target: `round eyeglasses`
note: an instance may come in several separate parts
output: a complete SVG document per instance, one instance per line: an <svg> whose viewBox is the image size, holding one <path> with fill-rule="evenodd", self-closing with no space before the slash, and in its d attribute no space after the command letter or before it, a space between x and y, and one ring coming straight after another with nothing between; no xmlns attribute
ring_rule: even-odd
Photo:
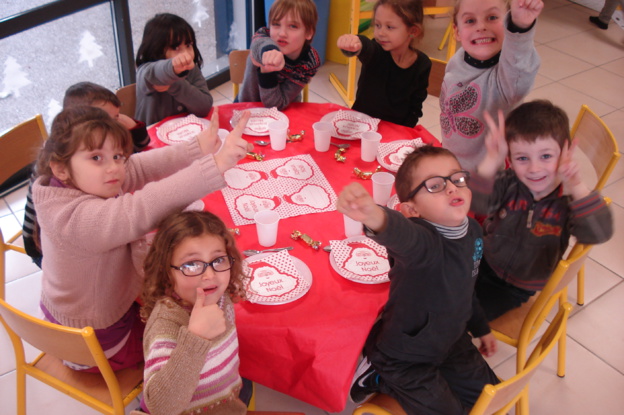
<svg viewBox="0 0 624 415"><path fill-rule="evenodd" d="M171 268L181 271L183 275L189 277L198 276L204 273L209 266L216 272L223 272L231 269L234 262L234 258L230 256L220 256L209 262L197 260L186 262L178 266L170 265Z"/></svg>
<svg viewBox="0 0 624 415"><path fill-rule="evenodd" d="M412 199L420 189L424 187L429 193L435 193L442 192L446 187L448 180L457 187L466 187L470 176L470 172L461 170L454 173L449 176L434 176L425 180L409 193L407 200Z"/></svg>

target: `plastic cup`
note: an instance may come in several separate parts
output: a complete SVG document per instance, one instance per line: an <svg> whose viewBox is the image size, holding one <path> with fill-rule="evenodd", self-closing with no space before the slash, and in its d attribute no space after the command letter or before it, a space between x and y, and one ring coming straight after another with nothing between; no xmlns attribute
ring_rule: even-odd
<svg viewBox="0 0 624 415"><path fill-rule="evenodd" d="M286 146L288 126L285 122L279 121L273 121L268 124L271 148L274 150L279 151L284 150Z"/></svg>
<svg viewBox="0 0 624 415"><path fill-rule="evenodd" d="M371 162L376 160L378 150L378 146L382 138L381 134L372 131L368 131L361 134L361 159L366 162Z"/></svg>
<svg viewBox="0 0 624 415"><path fill-rule="evenodd" d="M313 124L315 150L321 152L325 152L329 150L330 146L331 137L331 133L333 128L331 124L327 122L317 122Z"/></svg>
<svg viewBox="0 0 624 415"><path fill-rule="evenodd" d="M271 210L261 210L263 211L256 212L254 216L254 221L256 222L256 226L259 244L265 247L269 247L276 244L278 226L280 218L278 212Z"/></svg>
<svg viewBox="0 0 624 415"><path fill-rule="evenodd" d="M373 183L373 198L375 202L380 205L385 206L390 198L395 178L393 174L386 172L377 172L372 175L371 179Z"/></svg>
<svg viewBox="0 0 624 415"><path fill-rule="evenodd" d="M357 236L363 234L363 226L361 222L352 219L346 215L343 214L344 220L344 228L346 237Z"/></svg>

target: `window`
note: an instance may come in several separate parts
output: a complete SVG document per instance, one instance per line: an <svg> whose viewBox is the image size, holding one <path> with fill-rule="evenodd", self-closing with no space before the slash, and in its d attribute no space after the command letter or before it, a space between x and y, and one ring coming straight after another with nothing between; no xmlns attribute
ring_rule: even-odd
<svg viewBox="0 0 624 415"><path fill-rule="evenodd" d="M61 109L65 89L74 83L87 80L115 90L122 85L134 82L134 57L140 44L145 23L157 13L168 12L181 16L193 26L204 61L203 74L207 79L228 69L227 55L231 49L243 49L247 47L246 0L181 0L175 3L146 0L58 0L54 2L43 0L24 0L3 5L0 19L0 132L38 113L42 113L48 130L54 117ZM124 19L124 11L129 13L130 19Z"/></svg>

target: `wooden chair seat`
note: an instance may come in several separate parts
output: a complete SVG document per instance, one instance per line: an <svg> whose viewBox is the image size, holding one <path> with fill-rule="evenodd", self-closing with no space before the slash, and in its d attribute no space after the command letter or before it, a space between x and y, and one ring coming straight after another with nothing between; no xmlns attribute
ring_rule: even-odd
<svg viewBox="0 0 624 415"><path fill-rule="evenodd" d="M74 370L63 364L61 360L48 354L46 354L33 366L46 374L70 386L87 394L100 401L112 406L111 395L104 379L99 373L90 373ZM128 368L115 372L123 397L128 395L143 381L143 364L139 367L135 368ZM33 376L39 378L40 375L33 374Z"/></svg>
<svg viewBox="0 0 624 415"><path fill-rule="evenodd" d="M530 310L535 303L539 293L534 294L529 300L521 306L509 311L503 315L494 320L489 323L490 328L509 337L517 339L520 335L521 328Z"/></svg>

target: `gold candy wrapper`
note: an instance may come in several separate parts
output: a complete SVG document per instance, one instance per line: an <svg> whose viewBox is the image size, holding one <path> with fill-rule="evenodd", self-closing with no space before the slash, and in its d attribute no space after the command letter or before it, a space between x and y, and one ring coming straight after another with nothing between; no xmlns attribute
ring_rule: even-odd
<svg viewBox="0 0 624 415"><path fill-rule="evenodd" d="M264 156L266 155L257 153L251 152L247 152L246 157L253 160L262 161L266 157Z"/></svg>
<svg viewBox="0 0 624 415"><path fill-rule="evenodd" d="M312 248L316 250L318 250L322 243L321 241L316 241L306 234L302 233L296 230L291 233L291 238L295 240L299 240L300 239L303 241Z"/></svg>
<svg viewBox="0 0 624 415"><path fill-rule="evenodd" d="M239 228L228 228L228 231L232 234L236 236L240 236L240 232Z"/></svg>
<svg viewBox="0 0 624 415"><path fill-rule="evenodd" d="M377 168L372 172L364 172L359 169L360 168L355 167L353 171L356 177L365 180L369 180L373 174L380 171L381 170L381 166L377 166Z"/></svg>
<svg viewBox="0 0 624 415"><path fill-rule="evenodd" d="M344 154L346 151L346 149L342 148L341 148L337 150L334 156L334 157L336 160L336 161L344 163L346 160L346 156L344 156Z"/></svg>
<svg viewBox="0 0 624 415"><path fill-rule="evenodd" d="M303 130L301 130L301 132L297 134L293 134L288 136L287 142L298 142L303 140L303 136L305 135L305 131Z"/></svg>

